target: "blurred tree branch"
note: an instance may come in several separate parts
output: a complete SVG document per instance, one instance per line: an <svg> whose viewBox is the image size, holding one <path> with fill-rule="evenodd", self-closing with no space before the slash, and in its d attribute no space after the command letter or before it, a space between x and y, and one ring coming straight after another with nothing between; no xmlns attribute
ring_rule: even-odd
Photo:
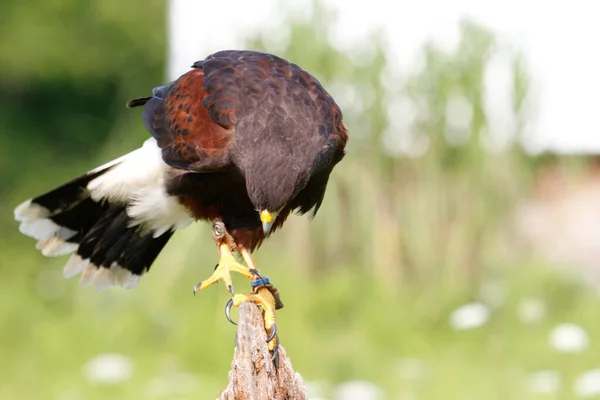
<svg viewBox="0 0 600 400"><path fill-rule="evenodd" d="M271 399L276 400L285 399L294 400L307 399L307 393L302 377L294 371L283 347L279 346L279 368L276 370L266 343L267 338L261 313L257 307L249 302L244 302L239 309L239 320L232 368L229 374L229 384L219 397L220 400L260 399Z"/></svg>

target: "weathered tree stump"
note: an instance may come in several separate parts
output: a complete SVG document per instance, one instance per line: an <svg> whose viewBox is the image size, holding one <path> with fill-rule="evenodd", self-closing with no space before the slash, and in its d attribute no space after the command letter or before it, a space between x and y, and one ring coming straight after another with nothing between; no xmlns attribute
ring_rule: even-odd
<svg viewBox="0 0 600 400"><path fill-rule="evenodd" d="M256 305L245 301L239 308L239 319L232 368L228 375L229 383L226 389L220 395L220 400L307 400L307 393L302 377L294 371L283 347L279 345L279 368L276 370L266 343L267 338L261 313Z"/></svg>

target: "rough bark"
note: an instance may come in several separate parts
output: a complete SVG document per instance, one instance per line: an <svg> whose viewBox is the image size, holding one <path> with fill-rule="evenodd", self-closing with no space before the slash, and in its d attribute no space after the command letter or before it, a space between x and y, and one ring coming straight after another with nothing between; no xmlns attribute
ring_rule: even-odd
<svg viewBox="0 0 600 400"><path fill-rule="evenodd" d="M279 346L279 368L276 370L266 343L267 338L261 313L256 305L247 302L240 304L238 327L232 368L229 374L229 384L220 396L219 400L307 400L307 393L302 377L294 371L283 347Z"/></svg>

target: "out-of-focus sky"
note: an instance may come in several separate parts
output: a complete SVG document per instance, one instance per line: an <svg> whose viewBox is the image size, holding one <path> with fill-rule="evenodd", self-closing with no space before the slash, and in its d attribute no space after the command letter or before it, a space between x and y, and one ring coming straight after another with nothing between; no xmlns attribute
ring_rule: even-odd
<svg viewBox="0 0 600 400"><path fill-rule="evenodd" d="M600 35L600 3L596 0L580 0L543 2L536 0L422 0L418 1L362 0L321 0L322 4L336 13L336 19L332 22L330 37L337 46L350 51L357 42L367 40L371 32L381 30L388 44L389 53L401 77L419 66L419 50L426 41L432 40L444 49L452 49L459 40L458 24L461 19L468 18L489 28L496 33L503 55L493 60L486 75L487 107L494 129L502 131L505 121L507 100L510 96L506 66L509 54L523 52L534 79L532 95L529 102L533 119L527 130L531 141L525 145L532 151L548 149L571 153L600 152L600 101L600 54L598 42ZM269 30L275 44L279 40L285 12L310 15L313 0L297 0L285 3L278 0L222 0L209 2L193 0L170 0L170 33L169 78L173 78L186 71L192 62L220 49L240 48L249 34Z"/></svg>

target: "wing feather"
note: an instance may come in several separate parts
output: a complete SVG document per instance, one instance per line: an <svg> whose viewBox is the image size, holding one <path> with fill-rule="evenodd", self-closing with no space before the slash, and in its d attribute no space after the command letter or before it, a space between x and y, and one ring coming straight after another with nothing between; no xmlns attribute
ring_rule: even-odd
<svg viewBox="0 0 600 400"><path fill-rule="evenodd" d="M156 140L162 151L162 156L166 163L177 168L200 172L209 172L217 170L229 163L226 150L233 139L234 131L215 123L202 103L207 95L204 85L204 72L199 69L193 69L171 84L154 90L153 96L145 105L143 118L147 129Z"/></svg>

